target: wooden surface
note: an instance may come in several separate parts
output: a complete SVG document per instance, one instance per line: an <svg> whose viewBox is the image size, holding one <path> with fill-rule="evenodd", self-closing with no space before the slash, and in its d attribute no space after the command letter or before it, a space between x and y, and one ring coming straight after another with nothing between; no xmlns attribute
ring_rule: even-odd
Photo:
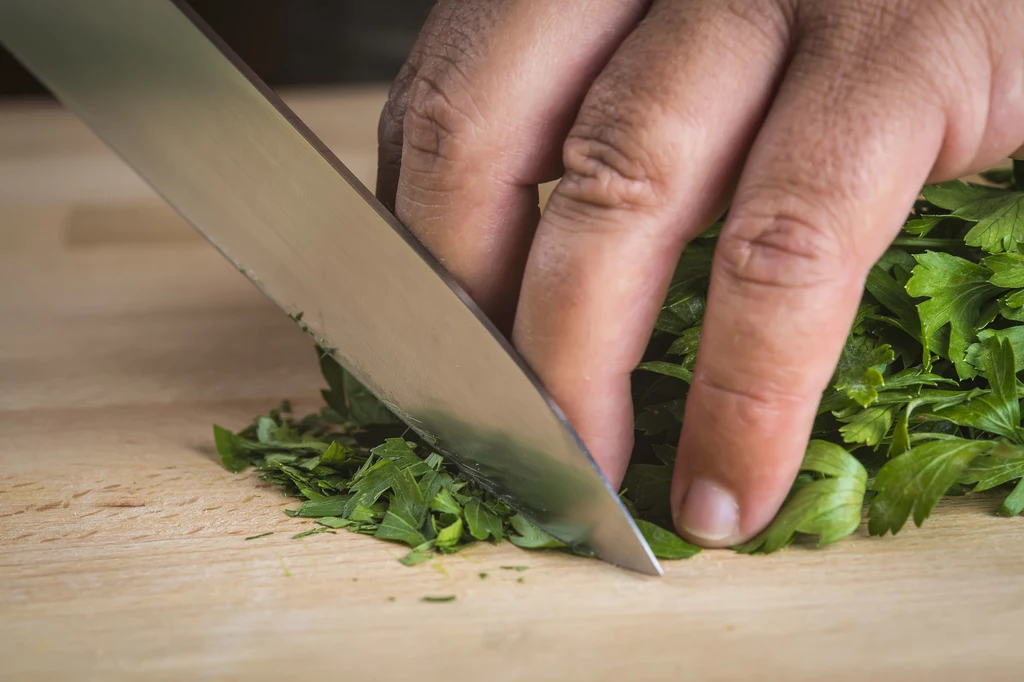
<svg viewBox="0 0 1024 682"><path fill-rule="evenodd" d="M667 563L664 579L643 578L590 560L486 545L410 569L398 564L401 547L348 533L289 539L311 523L282 514L289 501L251 475L223 472L211 447L211 423L237 428L286 396L302 407L314 407L320 382L310 342L84 129L63 112L34 106L0 108L0 678L7 680L415 679L556 680L1020 680L1024 661L1024 519L994 518L995 499L981 496L943 503L927 527L884 540L858 536L825 551L797 547L766 558L709 551L688 562ZM373 180L375 119L383 95L376 90L292 97L295 108L365 181ZM423 603L424 595L457 595L452 603ZM523 574L499 569L510 563L530 566ZM244 537L269 531L275 535L247 542Z"/></svg>

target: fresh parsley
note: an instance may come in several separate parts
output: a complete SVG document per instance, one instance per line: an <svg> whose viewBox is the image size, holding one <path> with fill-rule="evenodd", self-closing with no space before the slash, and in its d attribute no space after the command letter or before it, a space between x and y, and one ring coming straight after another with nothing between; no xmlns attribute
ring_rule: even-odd
<svg viewBox="0 0 1024 682"><path fill-rule="evenodd" d="M1017 375L1024 367L1024 164L1016 164L1013 173L1001 170L985 173L986 183L955 182L925 187L901 234L869 274L861 306L829 388L824 394L800 474L775 519L757 538L735 549L747 553L770 553L784 548L801 535L816 537L819 545L835 543L858 529L866 505L870 534L898 533L910 518L921 526L944 495L1007 489L999 514L1018 515L1024 508L1024 433L1019 402L1024 388ZM316 520L317 527L292 536L298 538L342 528L409 546L401 562L410 567L477 542L509 542L527 550L578 551L537 527L469 479L419 439L338 364L318 340L318 359L329 388L322 393L326 406L316 413L296 418L287 402L236 434L215 425L214 440L224 466L235 473L254 466L265 481L279 485L302 502L287 514ZM699 236L683 254L633 386L637 436L633 459L624 481L622 498L658 558L687 559L701 551L674 534L668 502L676 446L699 343L712 255L720 225ZM454 596L436 596L423 601L452 601ZM521 572L526 566L501 566Z"/></svg>

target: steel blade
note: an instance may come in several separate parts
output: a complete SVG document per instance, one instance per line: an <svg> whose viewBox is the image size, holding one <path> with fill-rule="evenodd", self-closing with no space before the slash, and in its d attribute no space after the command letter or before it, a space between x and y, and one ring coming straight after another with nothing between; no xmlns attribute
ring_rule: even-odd
<svg viewBox="0 0 1024 682"><path fill-rule="evenodd" d="M303 313L303 321L335 354L340 363L427 441L522 514L563 541L590 549L606 561L651 575L662 571L633 521L560 412L513 349L439 265L297 118L186 8L168 0L3 0L0 4L0 41L274 302L291 314Z"/></svg>

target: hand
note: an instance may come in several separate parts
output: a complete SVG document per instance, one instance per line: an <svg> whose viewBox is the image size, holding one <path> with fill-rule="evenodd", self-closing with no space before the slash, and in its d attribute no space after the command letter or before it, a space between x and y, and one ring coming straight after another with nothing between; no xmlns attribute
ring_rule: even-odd
<svg viewBox="0 0 1024 682"><path fill-rule="evenodd" d="M511 338L566 413L612 484L620 484L634 438L628 377L642 355L681 249L732 202L715 255L699 356L687 402L672 494L677 530L697 543L721 547L750 539L774 517L798 470L822 391L830 378L860 299L867 271L895 236L924 181L943 181L988 167L1024 144L1024 4L1018 0L554 0L442 0L435 9L393 88L381 120L378 192ZM541 218L536 184L562 177Z"/></svg>

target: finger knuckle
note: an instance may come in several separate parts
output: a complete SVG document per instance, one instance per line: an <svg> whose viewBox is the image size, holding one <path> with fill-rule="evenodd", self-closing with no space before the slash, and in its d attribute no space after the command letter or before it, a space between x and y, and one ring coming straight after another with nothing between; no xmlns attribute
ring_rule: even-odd
<svg viewBox="0 0 1024 682"><path fill-rule="evenodd" d="M429 70L421 70L410 87L405 108L403 127L403 140L406 149L429 159L442 160L466 158L470 151L470 144L480 127L479 111L474 102L467 76L456 62L446 62L447 68L433 68Z"/></svg>
<svg viewBox="0 0 1024 682"><path fill-rule="evenodd" d="M745 376L736 382L716 376L710 372L698 372L694 379L694 387L704 391L714 405L725 404L728 408L720 412L734 416L735 422L733 426L762 433L772 430L782 416L792 411L803 399L792 391L781 388L765 382L752 382L750 376Z"/></svg>
<svg viewBox="0 0 1024 682"><path fill-rule="evenodd" d="M606 210L610 209L645 210L659 205L664 200L669 165L663 153L649 143L648 128L632 116L607 113L591 120L578 122L567 138L563 146L564 175L559 190L562 197L584 210Z"/></svg>
<svg viewBox="0 0 1024 682"><path fill-rule="evenodd" d="M814 210L801 203L800 207L781 205L766 210L753 203L747 207L733 207L734 214L721 234L716 251L716 267L732 284L753 292L792 289L812 289L834 281L850 260L844 256L843 232L828 211Z"/></svg>

